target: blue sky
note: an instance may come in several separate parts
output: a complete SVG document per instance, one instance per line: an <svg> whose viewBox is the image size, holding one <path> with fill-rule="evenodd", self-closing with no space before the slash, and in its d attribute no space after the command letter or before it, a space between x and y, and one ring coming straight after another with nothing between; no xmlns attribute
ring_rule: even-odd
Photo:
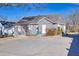
<svg viewBox="0 0 79 59"><path fill-rule="evenodd" d="M0 15L1 15L8 18L9 21L16 21L25 16L30 16L43 15L56 14L62 14L66 16L74 12L75 9L79 8L79 4L75 3L76 4L70 3L62 3L64 4L60 3L50 3L46 4L44 3L45 6L46 7L41 10L34 9L30 10L28 10L22 7L18 7L10 6L8 7L4 6L6 7L1 7L0 10ZM26 7L27 7L27 6L26 5ZM42 6L41 5L41 7L42 7Z"/></svg>

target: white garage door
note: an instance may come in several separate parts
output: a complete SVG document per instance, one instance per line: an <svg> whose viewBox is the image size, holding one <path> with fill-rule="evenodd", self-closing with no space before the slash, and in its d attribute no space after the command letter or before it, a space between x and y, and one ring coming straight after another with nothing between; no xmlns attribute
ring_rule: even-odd
<svg viewBox="0 0 79 59"><path fill-rule="evenodd" d="M42 26L42 34L46 34L46 25L44 23Z"/></svg>

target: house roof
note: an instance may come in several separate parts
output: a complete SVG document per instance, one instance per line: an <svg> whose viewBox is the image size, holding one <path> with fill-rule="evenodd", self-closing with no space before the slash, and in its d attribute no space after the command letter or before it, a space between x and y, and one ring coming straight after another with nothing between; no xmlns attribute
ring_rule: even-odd
<svg viewBox="0 0 79 59"><path fill-rule="evenodd" d="M10 28L15 25L15 22L6 22L3 26L6 28Z"/></svg>
<svg viewBox="0 0 79 59"><path fill-rule="evenodd" d="M15 25L15 22L4 21L0 21L0 22L5 28L9 28Z"/></svg>
<svg viewBox="0 0 79 59"><path fill-rule="evenodd" d="M0 21L0 22L3 26L6 22L4 21Z"/></svg>
<svg viewBox="0 0 79 59"><path fill-rule="evenodd" d="M63 17L59 17L56 15L47 15L45 16L36 16L28 17L24 17L17 23L22 24L37 24L37 22L43 18L45 18L45 20L50 21L48 22L55 23L64 24L65 23L63 19L61 18Z"/></svg>
<svg viewBox="0 0 79 59"><path fill-rule="evenodd" d="M53 23L64 24L65 24L65 20L64 20L63 16L57 15L49 15L47 16L46 16L49 20L50 21Z"/></svg>

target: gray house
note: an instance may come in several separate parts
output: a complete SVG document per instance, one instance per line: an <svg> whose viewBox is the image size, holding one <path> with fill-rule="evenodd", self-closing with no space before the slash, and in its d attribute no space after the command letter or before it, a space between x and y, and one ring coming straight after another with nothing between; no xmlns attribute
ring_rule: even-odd
<svg viewBox="0 0 79 59"><path fill-rule="evenodd" d="M66 28L65 24L61 18L57 18L56 20L55 16L34 16L32 17L25 17L21 19L18 23L19 25L23 26L24 29L26 33L26 35L45 35L47 33L47 29L55 29L59 27L62 28L62 29L65 34Z"/></svg>

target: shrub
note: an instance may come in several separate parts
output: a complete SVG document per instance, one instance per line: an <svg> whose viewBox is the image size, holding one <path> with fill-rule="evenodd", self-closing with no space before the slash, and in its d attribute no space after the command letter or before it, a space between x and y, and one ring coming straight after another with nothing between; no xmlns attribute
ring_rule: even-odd
<svg viewBox="0 0 79 59"><path fill-rule="evenodd" d="M55 29L48 29L46 35L49 36L57 35L57 30Z"/></svg>
<svg viewBox="0 0 79 59"><path fill-rule="evenodd" d="M62 28L58 27L57 32L57 34L60 34L61 33L61 29Z"/></svg>

